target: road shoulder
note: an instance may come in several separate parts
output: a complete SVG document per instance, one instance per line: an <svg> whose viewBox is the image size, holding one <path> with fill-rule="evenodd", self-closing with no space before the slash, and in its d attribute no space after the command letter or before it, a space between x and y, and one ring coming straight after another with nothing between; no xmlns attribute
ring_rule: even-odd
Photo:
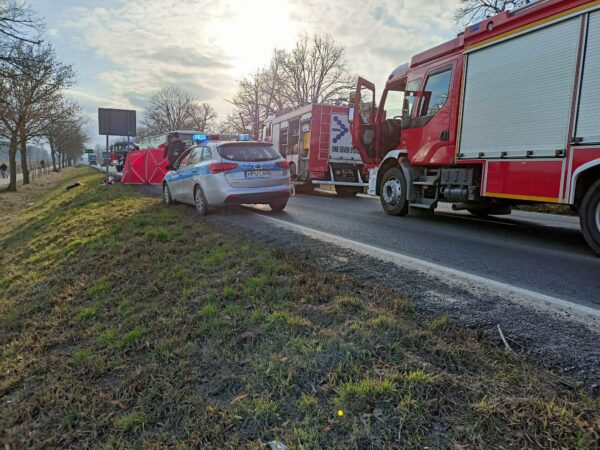
<svg viewBox="0 0 600 450"><path fill-rule="evenodd" d="M280 227L251 212L247 212L242 221L234 215L223 214L212 216L212 220L233 226L250 239L256 239L292 255L297 254L309 259L322 270L351 275L372 286L383 286L409 297L419 312L429 315L447 314L462 325L483 332L497 345L504 346L498 330L499 326L514 351L529 358L541 367L565 378L567 383L581 383L596 394L600 393L600 334L596 319L584 323L576 317L571 317L568 309L559 312L539 306L519 303L518 294L511 298L486 288L479 289L474 283L449 282L447 276L425 273L417 267L399 266L382 258L367 256L364 252L342 247Z"/></svg>

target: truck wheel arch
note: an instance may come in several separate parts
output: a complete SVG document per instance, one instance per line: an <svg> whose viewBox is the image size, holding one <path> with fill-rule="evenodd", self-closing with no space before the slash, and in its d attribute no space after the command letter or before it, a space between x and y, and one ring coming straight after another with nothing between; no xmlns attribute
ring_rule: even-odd
<svg viewBox="0 0 600 450"><path fill-rule="evenodd" d="M577 169L572 176L572 188L569 201L570 204L579 207L586 193L596 181L600 179L600 159L596 159L591 161Z"/></svg>
<svg viewBox="0 0 600 450"><path fill-rule="evenodd" d="M395 166L399 166L403 172L407 186L407 197L408 201L414 200L414 196L413 181L414 179L410 164L407 158L407 151L395 150L388 153L383 161L380 165L377 176L376 195L380 195L381 189L381 182L386 171L390 168Z"/></svg>

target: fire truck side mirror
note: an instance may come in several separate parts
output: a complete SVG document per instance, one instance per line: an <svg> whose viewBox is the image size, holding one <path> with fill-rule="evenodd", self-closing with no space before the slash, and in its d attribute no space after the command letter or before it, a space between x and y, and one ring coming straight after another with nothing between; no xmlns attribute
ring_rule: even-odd
<svg viewBox="0 0 600 450"><path fill-rule="evenodd" d="M355 109L354 106L350 106L349 108L349 112L348 119L349 123L352 123L354 118Z"/></svg>

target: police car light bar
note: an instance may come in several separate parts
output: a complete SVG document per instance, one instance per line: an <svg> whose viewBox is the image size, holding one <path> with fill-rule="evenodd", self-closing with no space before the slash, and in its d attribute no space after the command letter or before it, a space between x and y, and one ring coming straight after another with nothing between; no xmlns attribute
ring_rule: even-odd
<svg viewBox="0 0 600 450"><path fill-rule="evenodd" d="M196 134L192 135L192 141L197 142L197 141L202 142L209 140L209 138L207 134L202 133L200 134Z"/></svg>
<svg viewBox="0 0 600 450"><path fill-rule="evenodd" d="M250 134L213 134L209 135L205 133L196 134L192 135L192 141L197 142L203 142L211 140L216 141L250 141L251 139Z"/></svg>

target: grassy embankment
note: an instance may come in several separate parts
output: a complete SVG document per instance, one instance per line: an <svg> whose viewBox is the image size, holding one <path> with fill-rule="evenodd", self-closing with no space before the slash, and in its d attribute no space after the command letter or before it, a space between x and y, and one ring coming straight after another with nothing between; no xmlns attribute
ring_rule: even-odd
<svg viewBox="0 0 600 450"><path fill-rule="evenodd" d="M99 187L101 176L86 169L69 170L62 183L0 224L0 375L0 441L14 447L143 447L264 448L264 443L276 439L291 448L529 448L534 447L595 448L600 432L600 402L578 391L565 388L518 357L488 344L482 336L454 325L447 317L423 318L414 312L410 302L386 289L368 287L348 277L324 273L300 257L272 251L216 226L215 218L198 219L189 206L168 207L125 186ZM77 178L85 185L67 192L63 187Z"/></svg>

